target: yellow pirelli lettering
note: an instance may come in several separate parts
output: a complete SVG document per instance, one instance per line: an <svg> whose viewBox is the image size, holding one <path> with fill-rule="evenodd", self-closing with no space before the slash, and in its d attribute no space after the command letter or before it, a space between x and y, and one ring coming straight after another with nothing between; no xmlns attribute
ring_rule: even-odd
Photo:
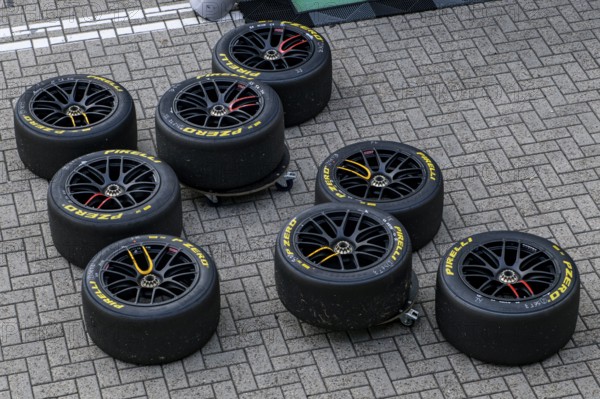
<svg viewBox="0 0 600 399"><path fill-rule="evenodd" d="M473 241L472 237L470 237L466 240L461 242L451 250L447 257L445 261L445 271L446 275L453 276L454 274L453 265L454 267L454 261L459 252L467 245Z"/></svg>
<svg viewBox="0 0 600 399"><path fill-rule="evenodd" d="M297 223L297 219L296 218L292 219L285 229L284 234L284 244L287 248L291 246L290 239L293 228Z"/></svg>
<svg viewBox="0 0 600 399"><path fill-rule="evenodd" d="M550 295L550 301L553 301L557 299L564 293L565 293L570 286L572 282L574 274L573 269L573 265L564 259L563 263L565 266L565 276L563 280L561 285L554 291Z"/></svg>
<svg viewBox="0 0 600 399"><path fill-rule="evenodd" d="M249 77L247 76L254 78L258 77L262 74L259 72L254 72L246 69L238 65L237 65L230 60L226 54L221 53L220 55L219 53L219 58L225 63L227 67L244 76L245 77Z"/></svg>
<svg viewBox="0 0 600 399"><path fill-rule="evenodd" d="M89 281L90 285L95 295L101 300L108 305L114 308L119 309L123 308L125 305L119 303L111 299L104 294L99 288L96 282L94 281Z"/></svg>

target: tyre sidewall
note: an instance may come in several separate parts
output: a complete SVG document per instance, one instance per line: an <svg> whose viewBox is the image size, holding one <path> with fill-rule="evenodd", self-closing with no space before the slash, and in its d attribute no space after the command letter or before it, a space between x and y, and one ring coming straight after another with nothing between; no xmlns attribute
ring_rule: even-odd
<svg viewBox="0 0 600 399"><path fill-rule="evenodd" d="M493 232L479 234L469 237L454 245L446 253L441 261L437 277L438 283L450 292L455 297L465 304L492 313L502 313L511 314L543 312L552 306L556 306L569 298L578 291L579 283L579 273L572 258L566 252L556 245L542 238L527 233L507 232ZM464 259L468 253L484 243L496 240L502 240L508 238L521 241L543 251L556 261L560 275L552 289L542 297L530 299L525 298L518 301L503 301L478 294L464 281L457 271L457 267ZM560 290L564 284L564 291Z"/></svg>
<svg viewBox="0 0 600 399"><path fill-rule="evenodd" d="M45 80L27 89L18 100L15 107L15 125L19 124L23 128L31 133L45 137L63 137L71 139L90 140L102 135L126 122L130 115L134 106L132 98L128 91L121 85L106 78L94 75L67 75ZM117 100L117 104L113 114L101 122L87 128L75 129L60 129L46 126L32 115L29 108L31 101L39 91L50 84L74 81L83 79L92 80L98 85L111 91L115 96Z"/></svg>
<svg viewBox="0 0 600 399"><path fill-rule="evenodd" d="M189 140L194 143L198 140L202 140L218 149L220 143L226 146L230 140L235 140L241 143L251 143L257 138L261 137L260 132L266 129L272 129L272 125L282 116L283 111L281 101L274 90L264 83L233 74L220 74L210 74L186 80L173 86L161 98L156 111L157 126L161 126L161 130L167 129L172 134L176 134L180 140ZM250 120L240 126L229 129L202 129L187 123L176 116L173 107L176 96L185 88L200 81L211 81L221 77L232 78L252 87L259 92L262 97L263 105L262 110Z"/></svg>
<svg viewBox="0 0 600 399"><path fill-rule="evenodd" d="M426 152L404 144L387 141L372 141L356 143L343 148L330 155L319 167L317 178L318 187L315 194L316 203L335 202L342 202L357 203L395 214L409 212L422 205L429 202L431 198L443 191L443 176L440 168ZM426 173L425 178L426 183L416 192L407 198L395 201L383 202L368 201L355 197L341 189L335 177L335 169L348 157L367 148L367 145L379 149L388 149L404 153L419 163Z"/></svg>
<svg viewBox="0 0 600 399"><path fill-rule="evenodd" d="M179 192L180 188L176 175L168 165L157 158L139 151L127 150L107 150L86 155L70 162L57 172L49 185L48 200L53 202L57 209L67 218L75 221L79 224L110 227L121 226L143 220L169 206L180 197ZM128 210L113 212L96 212L84 208L66 195L66 183L74 168L83 163L103 156L110 155L120 156L142 162L151 168L156 170L160 180L160 186L154 196L146 202Z"/></svg>
<svg viewBox="0 0 600 399"><path fill-rule="evenodd" d="M325 39L318 33L311 28L291 22L281 21L263 21L258 23L254 23L242 26L229 32L221 38L217 44L213 53L213 62L214 70L224 70L261 80L263 82L281 85L290 80L294 81L305 74L311 74L312 71L320 69L322 64L326 63L331 57L331 50L329 45ZM229 47L232 42L238 35L258 28L267 27L276 27L278 26L285 26L301 34L313 43L314 50L309 59L298 67L287 70L270 72L250 69L238 64L231 54Z"/></svg>
<svg viewBox="0 0 600 399"><path fill-rule="evenodd" d="M134 245L136 241L150 243L158 239L165 239L170 241L169 245L179 249L191 258L199 262L204 258L206 265L197 264L201 271L199 278L186 294L166 304L159 304L152 306L139 306L114 299L99 281L99 273L102 267L107 263L108 259L117 249L112 245L99 252L90 262L86 269L82 283L82 291L96 306L119 317L154 319L158 318L162 319L175 318L182 314L187 313L189 308L200 303L209 295L214 295L216 286L218 296L218 276L214 262L204 250L190 243L173 236L155 235L142 235L119 241L122 246ZM201 254L202 258L197 254Z"/></svg>

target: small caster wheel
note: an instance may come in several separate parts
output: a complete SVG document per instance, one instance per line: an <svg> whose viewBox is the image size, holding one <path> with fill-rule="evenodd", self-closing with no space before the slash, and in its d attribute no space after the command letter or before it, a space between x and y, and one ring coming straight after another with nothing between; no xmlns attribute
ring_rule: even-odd
<svg viewBox="0 0 600 399"><path fill-rule="evenodd" d="M219 202L219 197L213 194L204 194L207 200L208 205L215 207L218 206Z"/></svg>
<svg viewBox="0 0 600 399"><path fill-rule="evenodd" d="M280 191L289 191L293 188L294 182L297 176L295 172L288 172L279 179L275 184L277 190Z"/></svg>
<svg viewBox="0 0 600 399"><path fill-rule="evenodd" d="M401 323L402 324L407 327L411 327L419 317L419 313L416 309L412 309L407 312L401 314L399 319Z"/></svg>

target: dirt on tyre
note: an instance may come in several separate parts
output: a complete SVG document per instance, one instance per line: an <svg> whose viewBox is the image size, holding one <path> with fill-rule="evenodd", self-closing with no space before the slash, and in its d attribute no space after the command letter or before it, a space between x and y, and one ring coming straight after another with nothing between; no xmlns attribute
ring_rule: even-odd
<svg viewBox="0 0 600 399"><path fill-rule="evenodd" d="M199 350L213 335L219 322L220 306L218 274L214 262L205 251L193 244L173 236L145 235L125 239L112 244L101 250L90 262L85 271L82 283L83 314L87 331L98 347L108 354L122 361L145 365L166 363L181 359Z"/></svg>
<svg viewBox="0 0 600 399"><path fill-rule="evenodd" d="M290 220L278 236L275 251L275 281L280 300L291 313L307 323L334 330L362 329L382 323L397 315L407 302L411 285L412 271L412 255L410 241L403 226L392 216L377 210L353 204L322 204L301 212Z"/></svg>
<svg viewBox="0 0 600 399"><path fill-rule="evenodd" d="M154 232L172 235L180 235L182 228L182 210L180 188L176 175L168 165L154 156L131 150L105 150L86 155L72 161L59 170L49 184L48 193L48 207L50 231L55 246L59 253L76 266L83 268L98 251L110 244L121 239L141 234Z"/></svg>
<svg viewBox="0 0 600 399"><path fill-rule="evenodd" d="M333 81L332 76L332 59L330 47L326 40L314 30L293 22L265 21L241 26L227 33L218 41L213 52L213 71L233 73L260 80L270 85L278 94L282 101L285 113L285 126L295 126L316 116L324 109L330 99Z"/></svg>
<svg viewBox="0 0 600 399"><path fill-rule="evenodd" d="M317 204L330 202L347 204L354 203L366 205L390 213L404 225L410 237L413 250L420 249L434 238L442 222L444 189L442 172L436 162L426 153L413 147L396 142L386 141L364 141L347 146L330 155L320 166L315 186L315 200Z"/></svg>
<svg viewBox="0 0 600 399"><path fill-rule="evenodd" d="M276 170L286 155L282 105L276 93L265 84L236 75L226 74L210 74L187 80L172 87L160 100L156 114L156 134L158 155L172 166L183 184L204 191L225 191L250 185L270 175Z"/></svg>
<svg viewBox="0 0 600 399"><path fill-rule="evenodd" d="M580 286L579 274L573 259L561 248L545 239L530 234L506 231L476 234L455 244L442 259L437 277L435 308L437 321L440 330L449 343L469 356L491 363L506 365L521 365L540 361L559 351L570 339L576 326L579 302Z"/></svg>
<svg viewBox="0 0 600 399"><path fill-rule="evenodd" d="M78 157L97 150L116 148L137 149L137 129L135 108L131 96L123 86L106 78L93 75L65 75L46 80L27 89L17 101L14 114L15 132L18 153L25 166L38 176L49 180L65 164Z"/></svg>

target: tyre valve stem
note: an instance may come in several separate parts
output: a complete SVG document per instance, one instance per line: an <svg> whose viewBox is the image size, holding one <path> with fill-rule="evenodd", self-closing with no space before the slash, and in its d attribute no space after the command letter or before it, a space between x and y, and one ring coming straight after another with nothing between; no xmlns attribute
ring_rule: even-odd
<svg viewBox="0 0 600 399"><path fill-rule="evenodd" d="M366 180L370 180L372 176L372 174L371 170L367 167L366 166L354 161L347 159L343 162L347 162L357 166L362 169L366 172L366 175L363 175L354 170L342 166L338 166L337 168L348 172L356 175L361 178Z"/></svg>
<svg viewBox="0 0 600 399"><path fill-rule="evenodd" d="M340 255L331 248L327 246L324 246L314 251L308 255L308 258L310 258L314 255L324 250L328 250L334 252L320 261L319 264L321 264L327 260L335 256Z"/></svg>
<svg viewBox="0 0 600 399"><path fill-rule="evenodd" d="M153 270L154 265L152 260L149 254L144 246L142 245L141 247L146 257L147 261L148 267L146 270L142 270L139 266L134 256L129 249L127 251L129 255L132 260L135 267L138 272L143 276L150 274Z"/></svg>

